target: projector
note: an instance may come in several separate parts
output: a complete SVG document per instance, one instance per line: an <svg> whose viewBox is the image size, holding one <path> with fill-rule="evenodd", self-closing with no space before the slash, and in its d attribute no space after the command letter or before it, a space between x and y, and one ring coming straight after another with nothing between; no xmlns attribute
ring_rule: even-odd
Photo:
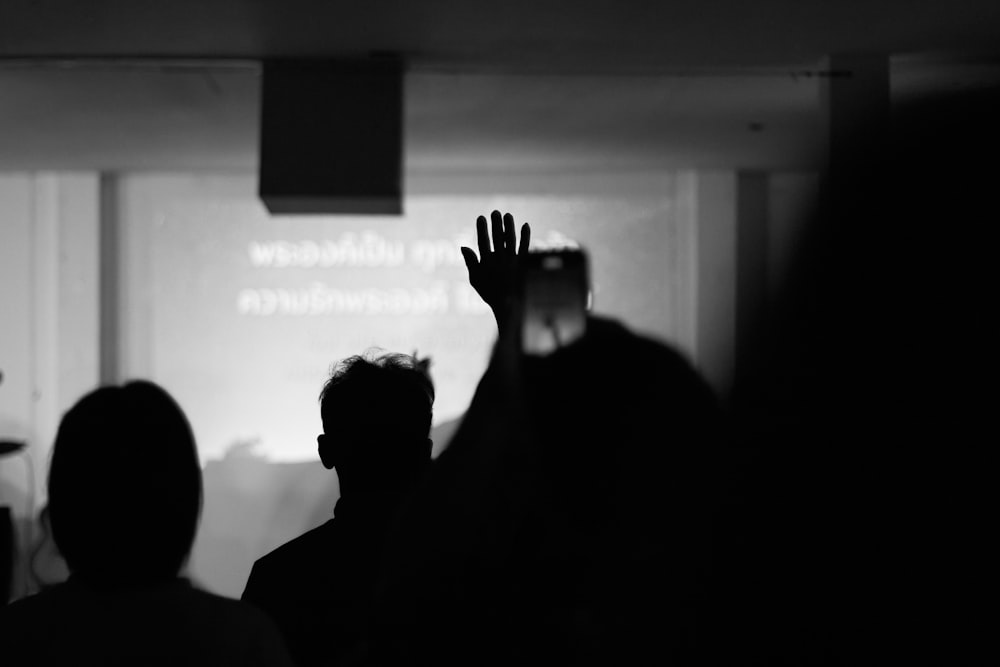
<svg viewBox="0 0 1000 667"><path fill-rule="evenodd" d="M402 62L393 56L363 60L272 60L263 62L259 182L259 196L271 214L402 214L403 104Z"/></svg>

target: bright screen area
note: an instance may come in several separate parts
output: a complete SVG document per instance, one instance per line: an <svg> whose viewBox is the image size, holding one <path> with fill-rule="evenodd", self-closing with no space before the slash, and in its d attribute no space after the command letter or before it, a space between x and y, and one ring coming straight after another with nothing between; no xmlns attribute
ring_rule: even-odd
<svg viewBox="0 0 1000 667"><path fill-rule="evenodd" d="M589 251L596 312L622 319L636 330L672 339L671 278L674 225L673 178L668 175L521 179L519 184L501 183L491 195L458 176L425 183L411 179L403 216L270 216L257 198L253 175L143 175L123 176L119 185L123 264L121 282L123 373L130 377L151 377L174 395L192 422L205 472L205 511L190 567L194 579L211 590L238 597L254 558L329 518L337 495L336 476L319 465L315 437L322 431L317 397L333 363L373 347L429 357L437 394L434 423L435 451L440 452L469 402L488 360L496 329L492 315L469 286L459 247L475 247L475 219L495 208L512 212L518 222L529 222L539 243L574 239Z"/></svg>
<svg viewBox="0 0 1000 667"><path fill-rule="evenodd" d="M130 313L132 339L149 331L142 360L131 359L177 396L193 424L204 461L222 457L234 444L253 445L257 453L275 461L315 460L315 437L320 429L317 396L333 362L373 347L430 357L437 394L435 425L453 421L464 412L486 363L496 330L492 315L469 285L459 247L475 247L475 217L497 207L532 225L538 245L567 238L578 241L591 252L596 312L617 315L636 327L664 338L670 335L669 296L667 292L670 203L666 179L661 193L590 196L585 194L493 196L431 194L408 197L404 216L270 216L253 194L253 180L234 177L139 176L127 179L123 186L128 226L139 228L131 248L141 272L138 310Z"/></svg>

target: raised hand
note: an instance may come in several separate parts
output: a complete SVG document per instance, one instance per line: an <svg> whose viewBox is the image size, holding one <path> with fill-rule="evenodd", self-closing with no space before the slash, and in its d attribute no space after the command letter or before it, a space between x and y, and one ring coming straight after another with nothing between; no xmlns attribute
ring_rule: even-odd
<svg viewBox="0 0 1000 667"><path fill-rule="evenodd" d="M508 213L502 216L496 209L491 215L492 239L492 251L489 230L485 216L477 217L477 235L479 258L471 248L462 247L461 251L468 269L470 284L492 309L497 320L499 330L503 333L506 325L511 319L516 308L520 261L527 253L530 245L530 226L525 222L521 227L520 245L517 245L513 215Z"/></svg>

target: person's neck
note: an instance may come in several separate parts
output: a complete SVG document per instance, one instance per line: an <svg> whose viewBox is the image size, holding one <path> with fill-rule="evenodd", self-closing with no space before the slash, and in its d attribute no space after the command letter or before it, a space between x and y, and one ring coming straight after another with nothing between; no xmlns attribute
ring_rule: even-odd
<svg viewBox="0 0 1000 667"><path fill-rule="evenodd" d="M405 489L397 488L380 488L378 489L349 489L341 492L341 499L353 506L375 506L398 502L401 497L405 494Z"/></svg>
<svg viewBox="0 0 1000 667"><path fill-rule="evenodd" d="M400 505L405 493L400 490L366 490L343 494L335 505L334 514L335 519L353 521L361 517L364 523L372 525L389 521Z"/></svg>

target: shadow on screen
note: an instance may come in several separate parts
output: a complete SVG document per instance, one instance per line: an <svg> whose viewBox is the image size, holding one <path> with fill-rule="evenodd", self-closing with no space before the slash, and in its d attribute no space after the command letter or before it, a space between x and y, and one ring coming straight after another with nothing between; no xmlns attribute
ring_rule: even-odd
<svg viewBox="0 0 1000 667"><path fill-rule="evenodd" d="M222 459L208 462L203 468L204 504L199 532L192 553L188 574L196 584L213 592L238 598L242 593L254 561L271 550L330 519L340 494L336 473L325 469L319 460L300 462L274 462L254 451L256 441L235 441ZM453 420L434 427L431 434L436 456L450 439L461 420Z"/></svg>

